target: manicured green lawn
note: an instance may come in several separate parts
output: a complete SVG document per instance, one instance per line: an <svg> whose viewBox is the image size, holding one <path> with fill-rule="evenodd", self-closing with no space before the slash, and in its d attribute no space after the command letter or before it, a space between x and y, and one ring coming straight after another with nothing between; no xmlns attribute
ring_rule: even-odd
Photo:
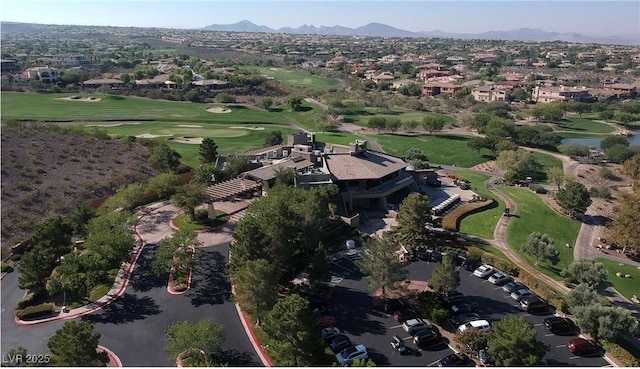
<svg viewBox="0 0 640 369"><path fill-rule="evenodd" d="M516 205L516 214L512 216L506 232L506 239L511 248L523 259L540 271L554 279L561 280L560 271L567 268L573 259L573 249L580 227L580 222L558 214L550 208L534 193L527 189L516 187L497 186L497 189L512 199ZM556 265L545 263L535 267L535 257L522 252L520 248L526 241L529 235L534 232L547 234L555 240L556 248L560 254L560 262ZM566 247L568 243L571 247Z"/></svg>
<svg viewBox="0 0 640 369"><path fill-rule="evenodd" d="M380 144L385 151L398 156L404 156L410 148L414 147L423 151L427 156L430 162L436 164L451 165L455 165L459 167L467 168L492 159L491 154L488 150L484 149L478 154L467 146L470 136L447 134L439 134L435 133L431 135L426 134L413 136L397 135L383 134L385 135L372 135Z"/></svg>
<svg viewBox="0 0 640 369"><path fill-rule="evenodd" d="M368 127L368 122L371 117L399 118L403 122L411 120L415 120L420 124L426 115L438 116L443 118L446 126L455 123L455 118L447 115L399 108L385 108L365 107L360 109L355 110L351 108L345 108L344 115L345 121L351 123L365 127Z"/></svg>
<svg viewBox="0 0 640 369"><path fill-rule="evenodd" d="M335 90L342 89L342 85L338 79L331 78L327 78L311 74L308 71L300 70L287 69L275 67L251 67L259 70L263 74L285 85L296 87L308 87L326 90Z"/></svg>
<svg viewBox="0 0 640 369"><path fill-rule="evenodd" d="M180 214L175 218L173 220L174 224L180 229L197 230L201 230L210 228L221 224L226 223L228 215L224 212L220 210L216 209L216 220L212 223L207 217L207 210L199 209L196 212L196 220L191 220L188 215L189 214L184 213Z"/></svg>
<svg viewBox="0 0 640 369"><path fill-rule="evenodd" d="M154 120L159 121L186 122L232 123L236 124L247 123L271 123L284 124L283 120L272 113L236 105L225 105L232 111L228 113L212 113L205 111L211 107L220 104L211 104L157 100L141 98L95 94L89 95L21 93L15 92L1 92L2 120L81 121ZM92 96L101 100L96 102L72 101L61 99L70 96Z"/></svg>
<svg viewBox="0 0 640 369"><path fill-rule="evenodd" d="M562 169L562 161L550 155L538 152L532 152L535 159L541 165L541 169L535 172L531 173L531 177L533 178L535 182L546 184L549 184L549 181L546 175L547 169L554 167Z"/></svg>
<svg viewBox="0 0 640 369"><path fill-rule="evenodd" d="M329 132L325 133L316 133L316 141L329 143L348 146L348 145L356 140L361 138L356 135L352 134L337 132Z"/></svg>
<svg viewBox="0 0 640 369"><path fill-rule="evenodd" d="M497 223L503 214L505 206L503 201L489 191L485 186L484 182L492 176L473 172L463 171L454 171L455 174L471 182L472 189L479 195L485 198L491 198L497 201L497 206L465 217L460 223L460 232L476 236L487 239L493 239L494 230ZM482 247L488 251L492 252L493 247Z"/></svg>
<svg viewBox="0 0 640 369"><path fill-rule="evenodd" d="M580 117L576 115L571 115L556 123L557 127L562 130L567 130L587 133L610 133L614 130L611 126L601 123L595 121L584 116Z"/></svg>
<svg viewBox="0 0 640 369"><path fill-rule="evenodd" d="M305 101L303 101L299 111L291 111L290 108L284 105L272 108L272 112L283 116L287 118L308 130L313 132L318 131L315 121L318 116L322 117L324 114L321 107L315 104Z"/></svg>
<svg viewBox="0 0 640 369"><path fill-rule="evenodd" d="M626 264L622 265L618 262L602 258L597 258L596 261L603 264L608 272L608 276L607 281L619 292L628 299L630 300L634 294L640 297L640 270L634 266ZM616 272L621 272L623 276L628 274L632 278L616 277Z"/></svg>
<svg viewBox="0 0 640 369"><path fill-rule="evenodd" d="M503 252L495 247L489 244L484 244L476 242L471 242L472 245L481 249L486 252L505 260L509 260Z"/></svg>

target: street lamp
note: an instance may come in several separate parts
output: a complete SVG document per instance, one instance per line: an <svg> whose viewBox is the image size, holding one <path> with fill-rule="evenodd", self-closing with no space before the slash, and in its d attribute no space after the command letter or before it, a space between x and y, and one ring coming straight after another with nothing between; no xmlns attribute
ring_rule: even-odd
<svg viewBox="0 0 640 369"><path fill-rule="evenodd" d="M65 313L66 311L66 294L65 283L65 279L63 278L61 278L61 283L63 291L63 301L61 313ZM64 256L61 256L60 259L61 264L64 259Z"/></svg>

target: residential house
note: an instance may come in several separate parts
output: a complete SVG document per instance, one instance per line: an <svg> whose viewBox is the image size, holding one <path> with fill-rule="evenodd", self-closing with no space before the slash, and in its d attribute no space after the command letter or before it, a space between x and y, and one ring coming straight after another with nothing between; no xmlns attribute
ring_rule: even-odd
<svg viewBox="0 0 640 369"><path fill-rule="evenodd" d="M451 56L446 58L447 61L452 63L454 65L461 64L467 61L467 59L463 57L459 56Z"/></svg>
<svg viewBox="0 0 640 369"><path fill-rule="evenodd" d="M445 94L449 96L449 97L453 97L457 91L463 88L462 86L452 84L447 82L431 81L427 81L422 87L422 94L428 96L436 96L441 94Z"/></svg>
<svg viewBox="0 0 640 369"><path fill-rule="evenodd" d="M108 86L114 89L120 88L124 88L124 83L122 80L113 78L105 78L101 79L91 79L83 82L83 87L88 88L98 88L104 86Z"/></svg>
<svg viewBox="0 0 640 369"><path fill-rule="evenodd" d="M66 53L64 54L54 55L52 61L53 65L64 66L78 66L82 65L91 64L91 61L84 56L86 55L80 54L74 54Z"/></svg>
<svg viewBox="0 0 640 369"><path fill-rule="evenodd" d="M378 83L382 81L390 81L394 79L393 73L386 71L372 77L371 78L374 82Z"/></svg>
<svg viewBox="0 0 640 369"><path fill-rule="evenodd" d="M192 85L202 89L215 90L225 89L229 87L230 83L229 82L215 79L207 79L205 80L200 80L194 81L193 80Z"/></svg>
<svg viewBox="0 0 640 369"><path fill-rule="evenodd" d="M17 61L13 59L0 59L0 73L4 75L5 74L11 74L19 72L21 68Z"/></svg>
<svg viewBox="0 0 640 369"><path fill-rule="evenodd" d="M502 85L494 84L492 85L488 85L480 86L473 88L472 93L473 96L476 101L488 102L497 101L505 101L508 91L512 90L513 87L508 85Z"/></svg>
<svg viewBox="0 0 640 369"><path fill-rule="evenodd" d="M429 79L434 77L445 76L449 75L449 71L445 70L441 70L429 69L427 70L423 70L419 72L416 74L416 78L424 82L425 82Z"/></svg>
<svg viewBox="0 0 640 369"><path fill-rule="evenodd" d="M46 66L47 67L34 67L26 69L23 73L26 74L27 79L37 79L44 83L51 83L55 82L59 80L59 75L57 69Z"/></svg>
<svg viewBox="0 0 640 369"><path fill-rule="evenodd" d="M628 84L618 83L614 83L612 84L607 84L603 86L603 90L605 90L611 96L615 96L619 98L623 96L633 97L636 96L637 92L636 86Z"/></svg>
<svg viewBox="0 0 640 369"><path fill-rule="evenodd" d="M533 89L532 100L536 102L547 103L559 101L569 101L588 102L592 101L593 97L590 92L590 90L585 87L547 86L549 87L537 86Z"/></svg>

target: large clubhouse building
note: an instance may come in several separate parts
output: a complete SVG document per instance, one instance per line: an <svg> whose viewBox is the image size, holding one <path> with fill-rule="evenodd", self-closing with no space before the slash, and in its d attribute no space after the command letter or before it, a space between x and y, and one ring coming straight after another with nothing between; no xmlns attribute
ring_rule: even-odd
<svg viewBox="0 0 640 369"><path fill-rule="evenodd" d="M295 186L305 188L334 184L339 188L339 207L346 215L360 209L387 209L387 197L405 188L417 189L414 179L407 171L407 164L402 158L368 149L366 141L358 140L348 146L332 145L316 142L314 133L300 133L288 135L287 144L273 146L247 153L246 158L260 167L243 173L238 178L209 186L206 191L210 203L251 191L259 190L265 196L271 186L275 185L279 172L291 168L295 173Z"/></svg>

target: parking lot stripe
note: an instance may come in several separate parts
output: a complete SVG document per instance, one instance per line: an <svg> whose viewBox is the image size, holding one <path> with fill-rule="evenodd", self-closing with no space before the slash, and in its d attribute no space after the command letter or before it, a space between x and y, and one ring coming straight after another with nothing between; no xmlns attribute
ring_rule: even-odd
<svg viewBox="0 0 640 369"><path fill-rule="evenodd" d="M414 337L410 336L408 337L406 337L402 339L403 341L412 339Z"/></svg>
<svg viewBox="0 0 640 369"><path fill-rule="evenodd" d="M398 325L390 327L390 329L394 329L402 327L402 325Z"/></svg>
<svg viewBox="0 0 640 369"><path fill-rule="evenodd" d="M559 348L563 348L566 347L566 343L565 345L558 345L555 347Z"/></svg>
<svg viewBox="0 0 640 369"><path fill-rule="evenodd" d="M574 357L570 357L569 360L577 359L581 357L579 356L572 356Z"/></svg>
<svg viewBox="0 0 640 369"><path fill-rule="evenodd" d="M438 363L439 360L437 360L427 365L429 367L431 367Z"/></svg>
<svg viewBox="0 0 640 369"><path fill-rule="evenodd" d="M555 335L551 333L550 334L546 334L543 336L547 337Z"/></svg>
<svg viewBox="0 0 640 369"><path fill-rule="evenodd" d="M538 324L534 324L534 326L541 326L544 324L542 323L536 323ZM526 314L529 315L531 314Z"/></svg>

